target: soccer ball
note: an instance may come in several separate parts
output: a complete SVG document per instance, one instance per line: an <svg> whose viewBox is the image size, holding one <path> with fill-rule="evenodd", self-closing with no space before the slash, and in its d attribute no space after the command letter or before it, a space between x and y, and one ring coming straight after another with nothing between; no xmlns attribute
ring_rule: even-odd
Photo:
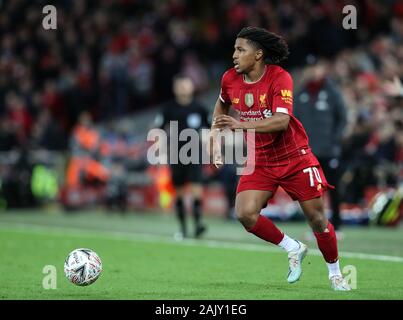
<svg viewBox="0 0 403 320"><path fill-rule="evenodd" d="M64 270L65 274L69 281L79 286L86 286L91 284L97 280L100 275L102 271L102 264L101 260L97 254L93 251L89 249L85 248L78 248L80 249L73 250L67 257L64 264Z"/></svg>

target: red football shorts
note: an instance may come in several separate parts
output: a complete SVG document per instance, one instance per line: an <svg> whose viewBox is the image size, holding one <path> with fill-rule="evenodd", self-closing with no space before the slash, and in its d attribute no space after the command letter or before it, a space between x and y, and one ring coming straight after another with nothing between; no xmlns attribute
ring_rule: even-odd
<svg viewBox="0 0 403 320"><path fill-rule="evenodd" d="M290 196L293 200L304 201L316 198L322 196L323 192L329 188L333 189L334 187L328 184L319 162L312 153L303 157L297 157L291 160L290 164L279 166L256 166L254 172L249 175L242 175L239 181L237 189L237 193L247 190L257 190L270 191L274 194L280 185Z"/></svg>

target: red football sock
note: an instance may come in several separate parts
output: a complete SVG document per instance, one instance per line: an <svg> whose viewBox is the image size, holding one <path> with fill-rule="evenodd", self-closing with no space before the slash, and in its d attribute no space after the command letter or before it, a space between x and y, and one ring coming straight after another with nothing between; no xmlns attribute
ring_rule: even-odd
<svg viewBox="0 0 403 320"><path fill-rule="evenodd" d="M258 237L262 239L277 245L278 244L280 243L284 236L284 235L274 224L271 220L264 216L263 215L259 215L259 217L256 223L251 229L247 229L247 231L252 233L256 235Z"/></svg>
<svg viewBox="0 0 403 320"><path fill-rule="evenodd" d="M333 263L337 261L338 259L338 255L337 240L333 225L329 222L328 223L327 227L328 231L329 232L314 232L314 234L317 240L318 246L324 258L327 263Z"/></svg>

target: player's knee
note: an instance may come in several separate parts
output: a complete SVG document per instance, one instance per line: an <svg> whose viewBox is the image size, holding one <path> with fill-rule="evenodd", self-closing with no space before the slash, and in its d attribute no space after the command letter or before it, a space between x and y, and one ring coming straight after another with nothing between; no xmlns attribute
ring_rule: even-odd
<svg viewBox="0 0 403 320"><path fill-rule="evenodd" d="M323 232L326 228L327 224L327 220L325 216L319 212L317 212L309 217L309 223L312 229L317 232Z"/></svg>
<svg viewBox="0 0 403 320"><path fill-rule="evenodd" d="M257 220L259 215L259 211L256 209L254 205L244 205L240 206L236 206L236 216L239 221L244 225L244 227L249 229L253 227L255 224Z"/></svg>

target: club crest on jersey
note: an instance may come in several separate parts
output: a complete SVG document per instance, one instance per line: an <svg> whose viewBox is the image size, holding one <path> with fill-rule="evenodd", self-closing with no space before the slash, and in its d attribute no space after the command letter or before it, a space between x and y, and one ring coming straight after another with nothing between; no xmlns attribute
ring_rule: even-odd
<svg viewBox="0 0 403 320"><path fill-rule="evenodd" d="M245 94L245 101L246 107L247 105L250 109L253 106L254 102L254 97L252 93L249 93Z"/></svg>
<svg viewBox="0 0 403 320"><path fill-rule="evenodd" d="M262 108L266 107L266 94L261 95L259 97L259 102L261 108L262 106Z"/></svg>

